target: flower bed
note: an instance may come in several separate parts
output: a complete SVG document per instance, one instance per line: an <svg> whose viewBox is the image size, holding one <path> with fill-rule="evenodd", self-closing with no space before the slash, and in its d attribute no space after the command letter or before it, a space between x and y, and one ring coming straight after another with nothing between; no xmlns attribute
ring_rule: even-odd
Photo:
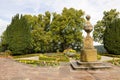
<svg viewBox="0 0 120 80"><path fill-rule="evenodd" d="M65 55L63 54L59 54L55 53L57 54L39 54L39 60L31 60L23 59L25 60L18 58L17 60L15 57L16 61L17 61L22 63L35 65L40 66L57 66L61 63L59 62L69 62L69 58Z"/></svg>
<svg viewBox="0 0 120 80"><path fill-rule="evenodd" d="M29 64L39 66L58 66L59 64L59 62L55 61L50 61L38 60L15 60L21 63Z"/></svg>

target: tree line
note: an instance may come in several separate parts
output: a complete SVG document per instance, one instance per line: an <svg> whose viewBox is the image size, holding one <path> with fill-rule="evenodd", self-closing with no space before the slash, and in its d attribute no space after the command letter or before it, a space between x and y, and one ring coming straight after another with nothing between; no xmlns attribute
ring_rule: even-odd
<svg viewBox="0 0 120 80"><path fill-rule="evenodd" d="M9 50L12 52L12 55L26 54L31 53L49 53L58 51L62 51L61 52L69 47L78 51L80 51L83 45L82 42L83 39L82 32L84 26L85 20L84 18L85 12L81 10L77 10L73 8L64 8L62 11L62 13L57 13L55 12L51 13L48 11L47 10L44 14L32 15L22 15L16 14L12 19L10 24L9 24L1 37L0 50L0 51L4 51ZM94 27L94 31L93 34L94 40L103 44L108 53L115 54L120 54L120 22L119 13L116 9L112 9L109 11L104 11L102 20L98 20Z"/></svg>
<svg viewBox="0 0 120 80"><path fill-rule="evenodd" d="M33 15L35 16L29 15L21 15L17 14L13 17L11 22L7 27L1 38L1 49L2 51L9 50L11 51L13 55L21 54L34 53L40 53L51 52L62 51L65 49L70 47L76 50L80 50L82 42L82 31L83 25L85 21L83 15L84 17L84 11L80 10L77 10L73 8L68 8L70 9L64 8L61 14L55 13L57 12L51 13L48 11L47 11L43 14Z"/></svg>

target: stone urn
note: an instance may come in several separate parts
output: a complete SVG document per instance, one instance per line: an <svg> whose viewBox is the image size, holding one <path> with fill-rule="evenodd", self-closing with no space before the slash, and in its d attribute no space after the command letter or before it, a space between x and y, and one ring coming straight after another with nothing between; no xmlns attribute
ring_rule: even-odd
<svg viewBox="0 0 120 80"><path fill-rule="evenodd" d="M93 26L91 24L89 20L90 20L90 16L88 14L86 17L87 20L84 26L84 29L87 34L87 36L90 36L90 32L93 30Z"/></svg>

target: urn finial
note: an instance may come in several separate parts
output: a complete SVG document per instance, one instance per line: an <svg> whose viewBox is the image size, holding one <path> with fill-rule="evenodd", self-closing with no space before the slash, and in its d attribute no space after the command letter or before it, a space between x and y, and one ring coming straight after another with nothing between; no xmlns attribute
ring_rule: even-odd
<svg viewBox="0 0 120 80"><path fill-rule="evenodd" d="M90 32L93 30L93 26L91 24L89 20L90 20L90 15L87 15L86 18L87 20L84 26L84 29L87 34L87 36L90 36Z"/></svg>
<svg viewBox="0 0 120 80"><path fill-rule="evenodd" d="M89 16L91 15L87 15L86 18L88 21L89 21L91 17Z"/></svg>

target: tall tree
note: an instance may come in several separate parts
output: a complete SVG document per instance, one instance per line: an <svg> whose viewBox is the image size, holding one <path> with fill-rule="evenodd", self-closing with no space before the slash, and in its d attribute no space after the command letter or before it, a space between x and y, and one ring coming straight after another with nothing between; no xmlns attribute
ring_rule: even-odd
<svg viewBox="0 0 120 80"><path fill-rule="evenodd" d="M103 43L103 35L106 28L107 27L108 27L115 18L118 18L119 14L118 10L117 12L116 9L112 9L109 11L104 11L103 15L104 13L104 15L102 19L103 20L99 20L96 25L95 25L93 34L94 40L98 42Z"/></svg>
<svg viewBox="0 0 120 80"><path fill-rule="evenodd" d="M3 36L0 36L1 39L0 44L0 52L2 52L6 50L8 46L6 38L7 38L6 31L4 31L2 35Z"/></svg>
<svg viewBox="0 0 120 80"><path fill-rule="evenodd" d="M79 48L81 47L80 43L81 45L82 37L82 31L84 20L84 18L82 17L84 14L85 13L81 10L76 10L73 8L69 8L71 9L64 8L62 12L62 14L53 13L55 14L53 14L53 18L50 29L53 33L54 37L53 36L53 41L56 45L56 48L60 48L58 49L63 50L66 48L70 47L70 46L74 48L77 47L75 48Z"/></svg>
<svg viewBox="0 0 120 80"><path fill-rule="evenodd" d="M21 54L29 53L29 52L31 48L31 38L30 25L28 25L27 20L21 15L20 17L19 14L17 14L17 15L13 17L11 24L7 27L6 32L6 40L8 45L7 49L12 51L13 56L14 55Z"/></svg>
<svg viewBox="0 0 120 80"><path fill-rule="evenodd" d="M114 19L112 23L108 26L107 26L105 31L103 40L104 44L104 46L108 52L108 53L113 54L120 54L120 18L116 18L118 19Z"/></svg>
<svg viewBox="0 0 120 80"><path fill-rule="evenodd" d="M35 24L33 26L33 30L31 31L32 37L32 45L35 53L36 52L46 52L50 51L50 43L52 38L51 37L51 32L49 31L50 27L50 21L51 15L49 11L46 11L44 15L40 14L39 14L35 20L37 20Z"/></svg>

